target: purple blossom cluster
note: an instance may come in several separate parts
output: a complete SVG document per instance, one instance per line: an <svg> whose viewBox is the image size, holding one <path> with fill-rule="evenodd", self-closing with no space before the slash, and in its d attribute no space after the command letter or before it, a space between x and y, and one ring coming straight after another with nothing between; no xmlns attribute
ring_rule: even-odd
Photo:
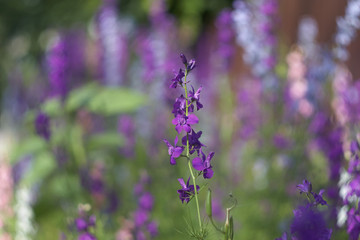
<svg viewBox="0 0 360 240"><path fill-rule="evenodd" d="M170 156L170 165L176 165L176 159L182 156L190 160L190 155L196 153L196 157L192 161L192 167L203 175L204 179L208 179L212 178L214 173L212 169L211 161L214 155L214 151L206 155L203 151L204 145L199 140L202 134L202 130L197 132L193 129L193 125L198 123L199 121L198 117L194 114L195 110L198 111L203 108L203 105L200 101L200 94L202 89L201 85L196 91L192 85L188 93L188 86L189 82L187 78L188 73L192 71L195 67L195 60L191 59L189 62L183 53L180 57L185 67L184 71L181 67L172 80L170 88L176 89L178 87L182 87L185 92L185 96L181 94L175 101L172 112L174 114L174 118L171 123L175 125L175 129L179 135L185 132L185 134L181 140L181 146L176 146L180 138L176 135L173 146L167 139L163 140L168 148L168 153ZM196 194L199 187L196 184L196 190L194 186L189 184L190 176L186 183L181 177L178 180L182 188L178 191L180 200L183 202L189 202L192 195ZM185 149L186 153L182 155Z"/></svg>
<svg viewBox="0 0 360 240"><path fill-rule="evenodd" d="M332 229L327 228L325 219L322 213L316 208L319 204L322 205L327 205L327 202L323 199L322 195L324 192L324 190L320 190L319 194L312 191L312 183L305 179L302 184L296 186L300 192L300 194L304 193L307 197L308 203L300 206L293 211L294 217L290 227L290 238L298 240L330 240L332 233ZM281 237L275 240L288 240L288 235L285 231Z"/></svg>

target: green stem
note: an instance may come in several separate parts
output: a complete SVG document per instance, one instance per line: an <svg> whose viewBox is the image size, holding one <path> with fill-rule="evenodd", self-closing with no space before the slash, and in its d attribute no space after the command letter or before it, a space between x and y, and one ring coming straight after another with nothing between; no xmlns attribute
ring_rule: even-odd
<svg viewBox="0 0 360 240"><path fill-rule="evenodd" d="M200 228L200 230L202 229L202 225L200 211L199 204L197 187L196 183L196 179L192 169L192 166L190 161L189 144L189 137L187 132L186 151L186 155L188 159L188 165L193 182L194 186L195 197L197 210L198 219ZM189 108L188 101L188 93L187 89L186 80L188 73L187 68L185 71L184 85L185 95L186 102L185 115L188 116L188 106Z"/></svg>

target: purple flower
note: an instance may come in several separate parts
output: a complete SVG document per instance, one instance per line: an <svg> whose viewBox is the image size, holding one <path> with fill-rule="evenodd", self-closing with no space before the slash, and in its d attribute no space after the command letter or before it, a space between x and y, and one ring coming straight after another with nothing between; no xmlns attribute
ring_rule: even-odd
<svg viewBox="0 0 360 240"><path fill-rule="evenodd" d="M153 197L150 192L147 192L145 193L140 197L139 202L140 207L146 210L151 211L151 210L153 207L154 200Z"/></svg>
<svg viewBox="0 0 360 240"><path fill-rule="evenodd" d="M359 210L356 210L353 208L352 207L348 213L347 222L347 233L348 233L351 240L358 240L360 233L360 215Z"/></svg>
<svg viewBox="0 0 360 240"><path fill-rule="evenodd" d="M168 152L170 156L170 164L175 166L176 162L175 158L178 158L180 156L184 149L184 147L182 147L176 146L176 145L178 141L178 136L175 137L174 146L173 146L165 139L162 140L166 143L166 144L168 147Z"/></svg>
<svg viewBox="0 0 360 240"><path fill-rule="evenodd" d="M321 213L311 207L311 205L306 206L300 206L298 209L294 210L294 217L293 221L291 225L291 233L294 238L298 240L329 240L331 236L332 230L327 228L326 223Z"/></svg>
<svg viewBox="0 0 360 240"><path fill-rule="evenodd" d="M194 185L189 185L190 177L189 177L186 184L185 183L183 179L181 178L178 179L179 182L182 187L182 189L179 189L177 192L179 193L179 197L183 204L184 200L187 204L190 200L190 197L195 194L194 187ZM197 187L197 191L199 190L199 186L197 184L196 189Z"/></svg>
<svg viewBox="0 0 360 240"><path fill-rule="evenodd" d="M187 65L188 62L186 56L185 55L181 53L180 56L181 59L183 64L186 65Z"/></svg>
<svg viewBox="0 0 360 240"><path fill-rule="evenodd" d="M182 144L185 145L187 144L187 139L189 142L189 153L192 154L196 151L194 150L198 151L198 156L199 154L199 152L204 145L199 141L200 136L201 138L202 132L203 131L199 131L197 134L192 128L192 130L190 134L188 134L188 139L185 135L182 139Z"/></svg>
<svg viewBox="0 0 360 240"><path fill-rule="evenodd" d="M312 189L312 185L311 182L310 182L305 179L304 181L303 179L303 184L300 184L296 186L300 191L300 194L304 192L305 193L311 193Z"/></svg>
<svg viewBox="0 0 360 240"><path fill-rule="evenodd" d="M203 105L200 102L200 93L202 89L202 86L200 86L198 90L195 93L193 86L192 88L192 92L190 89L189 93L189 97L191 101L191 102L195 102L196 104L197 110L201 109L202 107L203 109Z"/></svg>
<svg viewBox="0 0 360 240"><path fill-rule="evenodd" d="M148 214L147 210L141 209L139 209L135 212L134 217L135 225L138 227L142 226L147 222L149 218L149 214Z"/></svg>
<svg viewBox="0 0 360 240"><path fill-rule="evenodd" d="M188 72L189 72L195 68L195 65L196 63L194 59L191 59L188 63L186 56L184 54L180 54L180 59L181 57L182 62L185 66Z"/></svg>
<svg viewBox="0 0 360 240"><path fill-rule="evenodd" d="M147 229L150 234L151 237L154 237L158 235L158 225L156 221L152 221L147 225Z"/></svg>
<svg viewBox="0 0 360 240"><path fill-rule="evenodd" d="M35 125L36 133L48 141L50 138L51 133L50 132L50 118L44 113L40 112L37 116L35 120Z"/></svg>
<svg viewBox="0 0 360 240"><path fill-rule="evenodd" d="M172 88L176 88L179 84L179 86L182 86L183 82L182 79L185 75L183 70L181 69L178 70L180 71L176 74L175 75L173 79L172 80L172 84L168 87Z"/></svg>
<svg viewBox="0 0 360 240"><path fill-rule="evenodd" d="M205 179L209 179L212 178L213 174L212 166L211 166L210 162L215 153L213 152L212 152L206 157L204 153L202 153L202 158L198 157L194 158L192 162L193 167L197 170L199 171L203 171L203 176Z"/></svg>
<svg viewBox="0 0 360 240"><path fill-rule="evenodd" d="M184 96L182 95L178 98L176 98L175 103L174 102L172 113L174 114L174 118L175 117L179 115L183 115L185 114L186 104L186 100Z"/></svg>
<svg viewBox="0 0 360 240"><path fill-rule="evenodd" d="M75 224L78 232L79 231L83 231L87 229L88 228L88 224L85 219L81 218L77 218L76 220L75 218Z"/></svg>
<svg viewBox="0 0 360 240"><path fill-rule="evenodd" d="M180 134L182 130L184 130L188 133L190 133L192 129L191 130L191 125L196 124L200 121L199 120L197 116L193 114L191 114L187 116L183 115L177 115L172 121L172 125L173 123L176 127L175 126L176 131Z"/></svg>
<svg viewBox="0 0 360 240"><path fill-rule="evenodd" d="M320 190L319 194L312 192L312 194L315 200L315 205L321 204L322 205L327 205L327 203L322 197L322 195L324 192L323 188L322 190Z"/></svg>
<svg viewBox="0 0 360 240"><path fill-rule="evenodd" d="M86 233L82 233L78 238L78 240L96 240L96 237L91 234L92 233L84 232Z"/></svg>

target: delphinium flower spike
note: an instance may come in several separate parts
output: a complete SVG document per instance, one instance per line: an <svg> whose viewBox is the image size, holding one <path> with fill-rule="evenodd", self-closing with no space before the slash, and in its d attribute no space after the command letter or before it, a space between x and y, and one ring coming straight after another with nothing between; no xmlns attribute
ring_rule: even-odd
<svg viewBox="0 0 360 240"><path fill-rule="evenodd" d="M200 231L194 235L199 236L198 234L202 235L202 240L206 234L206 232L202 226L202 222L200 214L198 195L200 188L196 183L196 178L201 175L203 175L204 179L211 179L214 173L210 162L214 155L212 151L208 156L203 152L205 145L201 143L199 139L202 135L202 131L196 132L192 127L200 121L194 112L203 108L203 105L200 101L200 95L203 88L201 86L196 90L192 85L188 92L188 84L191 82L187 80L188 74L195 68L196 62L194 59L188 60L184 54L180 54L180 59L184 65L184 69L180 68L171 81L169 88L176 88L180 87L184 89L184 94L181 94L175 101L172 112L174 116L172 123L175 127L176 132L180 135L182 135L181 142L182 146L177 146L179 136L176 136L175 141L173 146L167 139L163 140L167 146L170 157L170 164L175 165L176 163L176 159L180 157L185 157L187 160L190 176L185 184L184 178L177 179L182 187L178 190L179 198L182 203L189 203L193 196L195 198ZM191 155L196 153L196 157L191 160ZM197 175L195 170L200 172ZM189 184L191 179L193 184Z"/></svg>

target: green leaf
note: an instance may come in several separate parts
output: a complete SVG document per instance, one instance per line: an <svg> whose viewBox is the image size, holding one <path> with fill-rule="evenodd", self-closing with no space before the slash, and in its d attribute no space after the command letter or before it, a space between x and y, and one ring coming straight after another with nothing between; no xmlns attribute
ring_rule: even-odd
<svg viewBox="0 0 360 240"><path fill-rule="evenodd" d="M43 180L52 173L53 170L57 168L56 163L52 153L47 151L43 151L35 156L32 164L32 168L30 172L29 170L22 180L22 184L23 183L30 186Z"/></svg>
<svg viewBox="0 0 360 240"><path fill-rule="evenodd" d="M85 106L92 96L93 97L99 90L100 86L94 83L91 83L75 89L71 91L67 99L66 98L65 109L68 111L73 111L78 109L81 107Z"/></svg>
<svg viewBox="0 0 360 240"><path fill-rule="evenodd" d="M119 147L124 145L124 139L119 133L107 132L108 133L103 133L94 135L90 138L88 143L88 147L92 149L96 148L115 147Z"/></svg>
<svg viewBox="0 0 360 240"><path fill-rule="evenodd" d="M47 115L52 116L56 116L60 114L62 110L61 101L59 98L52 98L46 101L45 101L41 107L42 111L46 113Z"/></svg>
<svg viewBox="0 0 360 240"><path fill-rule="evenodd" d="M30 137L25 139L19 143L17 147L13 152L11 157L11 161L14 163L18 161L20 157L25 156L23 155L35 154L45 149L47 144L45 140L39 136L33 135Z"/></svg>
<svg viewBox="0 0 360 240"><path fill-rule="evenodd" d="M146 99L141 93L134 91L130 89L122 88L113 88L105 87L98 92L89 102L88 107L89 110L95 113L107 115L114 115L122 113L129 112L133 111L144 104Z"/></svg>

